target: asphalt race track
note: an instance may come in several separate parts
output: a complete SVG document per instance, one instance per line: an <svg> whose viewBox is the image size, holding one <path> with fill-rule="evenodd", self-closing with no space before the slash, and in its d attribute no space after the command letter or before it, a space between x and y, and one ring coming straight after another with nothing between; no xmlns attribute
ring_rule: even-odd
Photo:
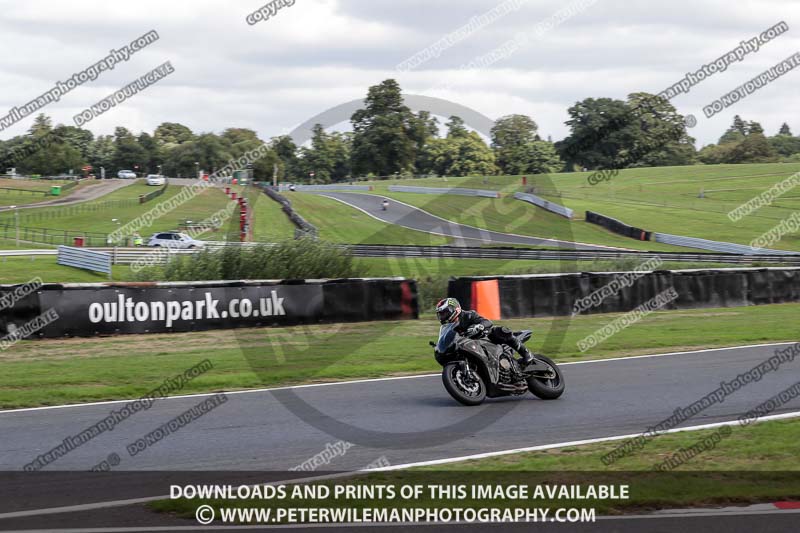
<svg viewBox="0 0 800 533"><path fill-rule="evenodd" d="M125 446L205 399L197 396L161 400L52 463L47 469L87 470L114 451L122 458L118 470L288 470L341 439L355 444L329 465L330 470L360 469L382 456L395 465L569 441L638 433L670 416L676 408L688 405L771 356L779 346L760 346L564 365L567 392L557 401L542 401L530 395L492 400L477 408L460 407L447 395L438 376L378 380L229 394L227 402L131 458ZM107 416L111 409L120 409L125 402L57 408L0 412L0 470L19 470L32 459ZM800 361L792 361L741 389L681 425L688 426L731 420L800 380ZM800 399L792 400L772 414L800 410Z"/></svg>
<svg viewBox="0 0 800 533"><path fill-rule="evenodd" d="M779 345L742 347L563 365L567 391L558 401L543 401L530 396L491 400L477 408L460 407L446 394L438 375L229 393L228 401L131 458L125 447L211 395L165 398L56 460L45 469L47 477L21 483L29 493L16 489L15 479L4 479L0 487L0 531L35 528L79 528L119 526L192 526L193 522L150 512L141 501L120 505L121 499L164 496L168 476L183 475L174 471L242 471L242 476L273 470L272 480L297 478L301 474L286 471L342 440L354 444L323 468L327 471L359 470L382 456L393 466L536 446L639 433L671 415L676 408L688 406L728 381L760 364L790 343ZM107 416L112 409L121 409L126 401L0 412L0 471L18 471L31 460ZM689 531L704 523L703 532L786 531L800 514L771 513L742 516L626 517L558 528L558 524L536 526L543 531ZM680 425L689 426L730 421L800 380L800 362L796 359L754 381ZM86 474L52 472L56 470L86 471L113 453L121 458L115 470L139 471L117 476L152 476L116 483L110 491ZM522 525L482 526L426 526L425 531L523 531ZM800 411L800 399L792 400L771 414ZM92 504L88 507L61 513L53 507ZM391 527L358 529L387 532L404 529ZM73 480L58 479L58 475L79 476ZM270 480L246 478L252 483Z"/></svg>
<svg viewBox="0 0 800 533"><path fill-rule="evenodd" d="M527 245L532 246L543 246L567 249L588 250L613 250L617 248L583 244L564 241L496 232L460 224L440 218L415 207L402 203L390 198L385 198L390 201L390 206L385 212L380 205L384 197L379 195L341 192L316 192L315 194L333 198L353 207L357 208L382 221L412 229L472 241L478 241L483 243Z"/></svg>

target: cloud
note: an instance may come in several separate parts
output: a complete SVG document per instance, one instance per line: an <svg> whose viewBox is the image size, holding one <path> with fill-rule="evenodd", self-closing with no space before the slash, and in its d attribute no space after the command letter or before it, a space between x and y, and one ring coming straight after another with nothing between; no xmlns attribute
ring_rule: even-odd
<svg viewBox="0 0 800 533"><path fill-rule="evenodd" d="M176 73L86 125L96 134L110 134L117 125L151 132L161 121L182 122L196 131L219 131L232 126L254 128L264 139L287 132L310 117L346 101L364 97L369 86L394 76L408 93L423 94L446 82L448 89L438 94L494 118L511 113L529 113L539 125L541 133L557 140L567 135L567 107L586 97L624 98L633 91L657 92L780 20L788 22L790 32L673 101L680 112L694 114L700 123L692 132L700 145L715 142L736 114L761 122L768 134L773 134L783 121L800 130L800 117L792 101L797 73L792 73L709 120L702 116L702 107L800 48L800 4L791 1L763 0L732 3L716 0L687 0L634 2L602 0L483 70L461 68L522 32L532 32L537 24L570 3L557 0L519 0L520 8L465 37L411 72L397 72L396 65L501 3L494 0L405 0L298 0L267 20L251 26L244 19L266 1L118 2L87 0L78 4L47 0L0 1L4 30L0 37L0 74L4 81L0 113L24 103L136 37L154 28L162 39L93 82L86 83L43 110L57 122L72 123L70 117L166 60L172 61ZM25 132L32 121L30 117L0 134L4 139Z"/></svg>

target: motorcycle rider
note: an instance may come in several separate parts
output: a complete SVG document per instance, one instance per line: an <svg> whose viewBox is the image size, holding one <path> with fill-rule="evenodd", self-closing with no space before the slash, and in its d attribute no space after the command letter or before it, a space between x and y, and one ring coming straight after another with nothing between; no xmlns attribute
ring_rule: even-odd
<svg viewBox="0 0 800 533"><path fill-rule="evenodd" d="M386 211L388 209L389 203L387 199L384 199L382 202L382 210Z"/></svg>
<svg viewBox="0 0 800 533"><path fill-rule="evenodd" d="M472 338L479 338L486 334L490 341L496 344L506 344L516 351L522 358L518 363L523 369L536 360L524 344L517 339L509 328L502 326L496 326L489 320L481 316L476 311L463 311L457 299L453 298L444 298L437 303L436 310L437 317L442 325L449 323L456 323L455 330L458 334Z"/></svg>

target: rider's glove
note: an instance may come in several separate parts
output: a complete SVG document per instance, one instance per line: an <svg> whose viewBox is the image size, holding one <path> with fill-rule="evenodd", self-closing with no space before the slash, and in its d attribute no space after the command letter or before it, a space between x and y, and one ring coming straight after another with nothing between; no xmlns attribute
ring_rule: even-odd
<svg viewBox="0 0 800 533"><path fill-rule="evenodd" d="M466 331L466 336L472 338L477 338L483 335L485 330L484 326L480 324L476 324L478 325L473 325L469 327Z"/></svg>

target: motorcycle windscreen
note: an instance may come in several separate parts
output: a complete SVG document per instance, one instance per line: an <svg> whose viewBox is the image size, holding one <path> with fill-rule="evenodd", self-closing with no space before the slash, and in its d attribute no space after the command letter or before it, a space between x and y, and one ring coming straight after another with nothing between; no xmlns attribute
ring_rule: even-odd
<svg viewBox="0 0 800 533"><path fill-rule="evenodd" d="M440 353L445 353L450 350L456 339L455 323L447 323L449 324L442 325L440 329L439 336L436 347L436 351Z"/></svg>

